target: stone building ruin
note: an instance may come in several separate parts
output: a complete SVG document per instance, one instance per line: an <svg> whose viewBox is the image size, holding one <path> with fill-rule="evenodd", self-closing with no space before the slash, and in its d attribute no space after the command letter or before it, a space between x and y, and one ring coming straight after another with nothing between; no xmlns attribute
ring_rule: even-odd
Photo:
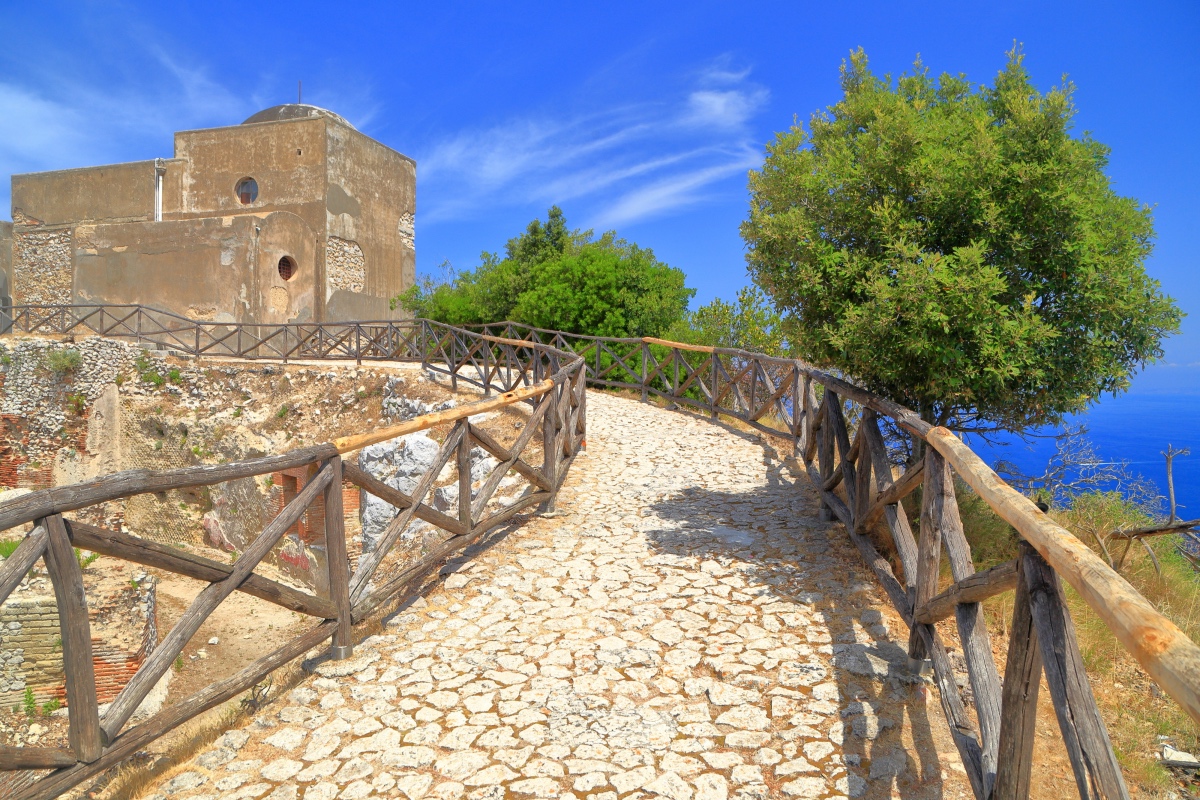
<svg viewBox="0 0 1200 800"><path fill-rule="evenodd" d="M197 319L228 323L321 322L391 318L388 300L413 284L414 275L415 161L360 133L338 114L310 105L286 104L258 112L239 125L175 133L173 158L12 176L12 223L0 222L0 304L78 303L141 304Z"/></svg>

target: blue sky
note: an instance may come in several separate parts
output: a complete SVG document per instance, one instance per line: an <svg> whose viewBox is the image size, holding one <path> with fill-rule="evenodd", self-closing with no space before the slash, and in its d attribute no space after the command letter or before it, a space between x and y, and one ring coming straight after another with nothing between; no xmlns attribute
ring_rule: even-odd
<svg viewBox="0 0 1200 800"><path fill-rule="evenodd" d="M296 80L303 79L305 100L336 110L365 132L418 162L417 268L433 272L444 259L468 269L556 202L573 226L616 229L686 272L700 302L731 296L746 280L739 224L747 212L746 172L761 163L763 147L775 132L838 99L838 64L853 47L864 46L877 72L902 72L918 52L933 71L965 72L975 82L990 82L1015 39L1024 44L1028 67L1042 90L1058 84L1065 73L1077 85L1078 126L1113 148L1110 172L1117 190L1154 206L1159 241L1148 268L1191 316L1167 346L1167 360L1136 379L1135 390L1200 390L1200 280L1196 276L1200 204L1200 5L1193 3L692 3L402 4L212 3L183 5L116 3L6 3L0 9L0 209L9 209L8 174L170 156L172 131L237 123L261 108L296 99Z"/></svg>

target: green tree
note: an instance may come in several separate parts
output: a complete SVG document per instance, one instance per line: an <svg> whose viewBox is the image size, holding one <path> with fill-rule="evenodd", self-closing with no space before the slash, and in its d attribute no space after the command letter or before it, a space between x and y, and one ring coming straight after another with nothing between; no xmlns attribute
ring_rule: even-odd
<svg viewBox="0 0 1200 800"><path fill-rule="evenodd" d="M785 336L782 317L770 303L769 299L757 286L747 286L738 291L735 301L731 303L718 298L688 314L668 331L666 338L687 343L738 349L775 356L785 356L791 351Z"/></svg>
<svg viewBox="0 0 1200 800"><path fill-rule="evenodd" d="M684 285L684 273L657 260L652 250L621 240L611 231L595 239L591 231L569 231L560 208L551 207L546 223L534 219L523 234L507 242L504 259L493 253L482 253L480 265L473 271L455 274L449 271L440 281L428 278L393 300L393 308L400 304L413 314L456 325L485 323L507 320L574 333L621 337L661 335L686 313L687 302L695 292Z"/></svg>
<svg viewBox="0 0 1200 800"><path fill-rule="evenodd" d="M973 87L963 75L932 78L920 61L897 80L873 75L861 48L842 64L842 101L811 118L807 131L798 123L769 144L763 169L750 173L751 210L742 226L751 274L784 312L798 354L817 364L843 371L872 389L915 408L926 420L963 429L1020 429L1059 422L1064 415L1082 410L1101 393L1125 390L1135 369L1161 356L1161 339L1178 330L1182 313L1143 269L1154 238L1150 208L1115 193L1105 172L1109 149L1086 134L1072 137L1072 85L1038 93L1015 47L992 86Z"/></svg>

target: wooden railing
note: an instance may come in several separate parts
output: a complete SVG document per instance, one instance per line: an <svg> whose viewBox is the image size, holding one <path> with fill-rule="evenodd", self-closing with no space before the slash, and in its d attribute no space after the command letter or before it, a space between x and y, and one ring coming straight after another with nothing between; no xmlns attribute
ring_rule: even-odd
<svg viewBox="0 0 1200 800"><path fill-rule="evenodd" d="M1200 649L1096 554L1005 483L951 431L927 424L915 412L802 362L732 349L701 347L648 338L586 337L507 323L475 327L475 333L425 321L255 327L196 322L142 309L75 306L14 308L13 327L28 332L63 333L84 330L136 339L189 353L286 358L340 358L426 361L428 367L485 389L531 391L549 376L557 389L546 411L553 427L542 434L549 460L540 472L511 463L549 499L583 434L584 380L594 386L629 390L712 415L734 418L755 429L791 438L796 456L820 494L824 516L837 518L910 629L910 655L929 659L947 721L977 798L1027 798L1040 677L1044 674L1081 798L1125 798L1128 793L1085 673L1059 579L1065 579L1166 693L1200 722ZM981 496L1023 539L1016 560L977 574L958 512L954 474ZM994 659L981 601L1005 591L1016 592L1003 683ZM457 535L469 535L480 523L449 518L347 471L386 500ZM972 715L959 690L937 622L953 617L973 692ZM901 436L924 454L896 478L887 446ZM239 588L301 611L301 600L251 576ZM361 580L347 584L352 622L377 594L391 592L402 573L379 590L364 593ZM215 585L233 575L225 566L208 562L187 568ZM84 741L77 750L40 755L50 767L94 753L95 746ZM912 532L904 501L917 486L923 486L919 531ZM468 428L467 432L507 464L514 456ZM900 578L869 536L882 533L899 569ZM949 561L953 585L937 591L942 551ZM31 520L70 510L52 503L23 516ZM344 616L331 617L325 607L309 609L342 631ZM518 346L549 348L541 358L522 359ZM16 524L0 506L0 529ZM33 544L15 564L25 564L40 545ZM305 464L334 457L332 453L311 455ZM270 666L254 666L241 685ZM80 762L53 775L90 768ZM282 656L312 646L299 641ZM120 735L128 738L147 724Z"/></svg>
<svg viewBox="0 0 1200 800"><path fill-rule="evenodd" d="M488 334L549 344L584 358L590 385L631 390L716 416L732 417L756 429L792 439L796 456L820 494L823 514L836 516L910 629L910 655L930 660L941 703L977 799L1028 797L1040 677L1045 677L1081 798L1126 798L1128 792L1088 681L1059 579L1066 580L1164 691L1200 723L1200 648L1088 547L1009 486L951 431L925 423L916 413L800 361L730 349L696 346L648 338L611 338L580 336L507 323L474 327ZM1020 554L1015 560L977 574L959 515L955 491L955 473L1021 535ZM1016 592L1003 682L994 659L981 601L1006 591ZM953 617L973 694L973 720L962 698L936 622ZM905 436L925 454L896 479L886 434ZM914 536L903 501L922 485L919 531ZM900 571L900 578L869 536L882 533ZM943 550L949 563L953 584L939 593L938 581Z"/></svg>
<svg viewBox="0 0 1200 800"><path fill-rule="evenodd" d="M255 332L253 344L239 333L231 340L254 349L230 350L222 355L256 355L280 342L308 342L286 350L289 357L419 359L427 368L499 393L496 397L417 418L395 426L281 454L231 463L161 471L137 470L108 475L89 482L39 490L0 505L0 532L32 522L33 529L0 568L0 604L5 601L40 558L51 580L58 605L69 729L68 748L1 747L0 770L52 770L16 793L18 799L52 798L123 760L189 719L249 689L277 668L330 639L332 658L351 655L353 626L411 591L450 555L534 505L549 509L586 435L583 361L570 353L527 341L512 341L421 321L343 326L302 326L305 335ZM70 512L147 493L206 486L301 467L311 468L305 485L230 565L66 517ZM208 583L104 712L98 706L87 603L81 571L73 547L181 575ZM228 677L130 727L129 720L209 616L236 590L319 620L316 625ZM318 498L323 500L328 596L318 596L256 574L255 569ZM385 484L343 457L366 446L437 426L448 429L433 463L410 495ZM156 312L66 307L57 311L15 309L20 328L64 334L87 330L123 337L130 322L165 319ZM399 509L371 551L349 558L341 499L345 480ZM134 332L143 342L166 343L187 353L212 353L219 335L194 322L192 328L163 326ZM470 420L472 416L520 403L532 406L514 443L506 446ZM405 563L397 544L415 517L450 534L413 563ZM458 512L442 512L427 501L443 468L452 462L457 467ZM470 452L479 445L499 463L473 488ZM509 473L525 479L525 493L504 503L495 494ZM541 463L533 463L524 454L540 433ZM346 329L365 350L347 350Z"/></svg>

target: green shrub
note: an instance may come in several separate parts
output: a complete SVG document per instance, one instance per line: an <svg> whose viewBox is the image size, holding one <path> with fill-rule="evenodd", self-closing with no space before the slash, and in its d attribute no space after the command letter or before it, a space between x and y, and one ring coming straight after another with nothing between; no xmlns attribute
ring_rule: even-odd
<svg viewBox="0 0 1200 800"><path fill-rule="evenodd" d="M85 569L99 558L99 554L95 553L89 553L87 556L83 556L82 551L78 548L74 548L75 557L81 569Z"/></svg>
<svg viewBox="0 0 1200 800"><path fill-rule="evenodd" d="M36 716L38 709L38 705L34 694L32 688L27 686L24 692L22 705L25 712L28 717L32 717Z"/></svg>
<svg viewBox="0 0 1200 800"><path fill-rule="evenodd" d="M8 540L0 540L0 556L6 559L10 558L15 551L19 547L23 540L19 539L10 539Z"/></svg>
<svg viewBox="0 0 1200 800"><path fill-rule="evenodd" d="M280 407L276 413L276 417L279 419L283 419L290 413L291 409L289 405L285 403Z"/></svg>
<svg viewBox="0 0 1200 800"><path fill-rule="evenodd" d="M181 383L182 377L180 370L176 368L173 368L169 371L168 376L169 380L174 384Z"/></svg>
<svg viewBox="0 0 1200 800"><path fill-rule="evenodd" d="M165 380L149 359L147 354L144 350L141 355L135 360L135 367L142 381L152 384L156 387L164 386Z"/></svg>
<svg viewBox="0 0 1200 800"><path fill-rule="evenodd" d="M44 716L48 716L55 711L62 707L61 700L54 698L41 705L41 709Z"/></svg>
<svg viewBox="0 0 1200 800"><path fill-rule="evenodd" d="M71 393L66 397L68 406L73 414L78 417L82 417L86 409L87 397L80 393Z"/></svg>
<svg viewBox="0 0 1200 800"><path fill-rule="evenodd" d="M72 373L80 367L82 363L82 357L79 351L72 348L57 350L50 351L47 355L47 363L52 370L56 373L63 374Z"/></svg>

